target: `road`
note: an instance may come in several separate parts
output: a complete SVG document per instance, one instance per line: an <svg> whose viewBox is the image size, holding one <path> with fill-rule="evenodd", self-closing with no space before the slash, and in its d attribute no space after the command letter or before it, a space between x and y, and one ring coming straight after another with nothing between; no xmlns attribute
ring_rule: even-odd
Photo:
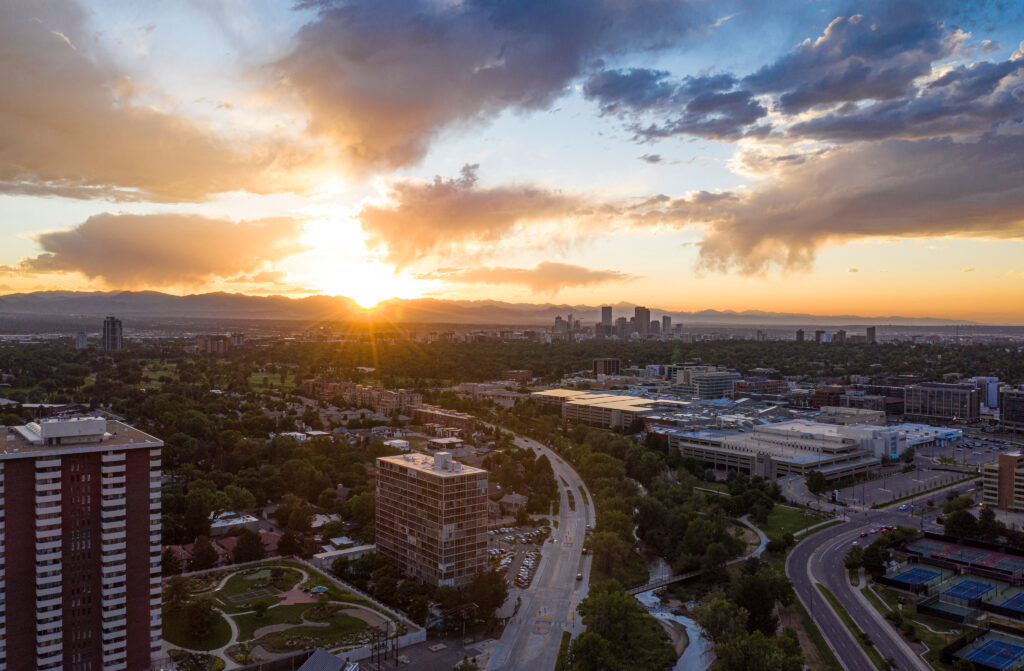
<svg viewBox="0 0 1024 671"><path fill-rule="evenodd" d="M591 557L581 554L587 524L594 524L593 502L588 490L585 504L580 493L580 486L586 490L582 480L571 467L548 448L529 438L516 436L515 444L547 456L553 468L561 496L557 528L553 530L552 540L545 544L537 573L530 587L522 592L519 612L507 625L501 638L495 646L486 668L490 671L511 671L521 669L533 671L547 671L554 669L564 629L576 634L584 630L576 611L577 605L587 594ZM565 481L575 500L575 511L570 509ZM583 572L583 580L576 580L576 574Z"/></svg>
<svg viewBox="0 0 1024 671"><path fill-rule="evenodd" d="M825 637L829 645L845 668L855 671L874 667L861 647L836 614L831 610L814 583L821 583L828 588L861 629L866 632L883 658L896 660L894 669L930 671L929 667L873 607L856 594L856 590L849 583L843 561L854 539L863 544L875 540L876 536L860 539L859 534L886 524L920 527L920 518L894 510L854 512L850 522L821 530L799 543L787 559L786 572L792 581L798 596ZM935 524L930 515L926 527L937 531L942 529Z"/></svg>

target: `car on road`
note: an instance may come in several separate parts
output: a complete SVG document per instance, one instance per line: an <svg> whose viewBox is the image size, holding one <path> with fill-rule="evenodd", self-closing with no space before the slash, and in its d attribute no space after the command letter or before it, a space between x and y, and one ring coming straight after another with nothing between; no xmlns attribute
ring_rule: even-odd
<svg viewBox="0 0 1024 671"><path fill-rule="evenodd" d="M903 504L899 506L898 510L903 511L904 511L908 509L908 506L905 504Z"/></svg>
<svg viewBox="0 0 1024 671"><path fill-rule="evenodd" d="M859 546L859 542L857 540L853 540L851 544L853 546Z"/></svg>
<svg viewBox="0 0 1024 671"><path fill-rule="evenodd" d="M877 530L873 528L869 530L870 535L871 534L876 534L877 532Z"/></svg>
<svg viewBox="0 0 1024 671"><path fill-rule="evenodd" d="M868 535L866 532L862 532L858 535L863 538L867 536Z"/></svg>
<svg viewBox="0 0 1024 671"><path fill-rule="evenodd" d="M579 573L577 573L576 578L577 581L582 581L583 577L583 573L581 572Z"/></svg>

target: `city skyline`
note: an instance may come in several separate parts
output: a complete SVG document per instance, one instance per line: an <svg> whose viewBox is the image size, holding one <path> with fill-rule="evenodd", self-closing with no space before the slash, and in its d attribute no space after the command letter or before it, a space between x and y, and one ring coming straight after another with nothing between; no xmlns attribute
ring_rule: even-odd
<svg viewBox="0 0 1024 671"><path fill-rule="evenodd" d="M484 2L210 3L140 9L112 0L88 4L54 0L0 6L0 36L16 63L0 76L0 295L44 290L156 290L180 295L216 291L261 295L342 295L369 309L393 297L594 305L627 303L683 312L719 310L927 317L1024 324L1024 133L1024 48L1019 31L1024 10L1011 4L919 2L664 3L655 1L492 5Z"/></svg>

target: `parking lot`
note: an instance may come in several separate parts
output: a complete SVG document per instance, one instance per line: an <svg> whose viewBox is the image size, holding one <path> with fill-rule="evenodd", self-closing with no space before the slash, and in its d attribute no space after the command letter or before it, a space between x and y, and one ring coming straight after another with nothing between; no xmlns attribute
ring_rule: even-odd
<svg viewBox="0 0 1024 671"><path fill-rule="evenodd" d="M541 547L549 535L549 527L503 527L489 531L489 552L493 566L506 574L506 580L510 585L526 589L532 581L540 561Z"/></svg>

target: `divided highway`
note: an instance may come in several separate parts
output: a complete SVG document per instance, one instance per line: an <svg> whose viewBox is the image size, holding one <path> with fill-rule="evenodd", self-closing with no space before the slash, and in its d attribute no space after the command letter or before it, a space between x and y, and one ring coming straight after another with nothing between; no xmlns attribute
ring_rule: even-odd
<svg viewBox="0 0 1024 671"><path fill-rule="evenodd" d="M515 444L548 456L561 494L557 528L553 529L552 538L544 547L540 564L531 586L522 592L520 606L516 615L507 625L503 635L494 648L487 667L488 671L511 671L519 669L534 671L548 671L555 666L563 631L582 632L583 626L575 612L578 604L587 594L591 557L581 554L587 524L594 524L593 502L588 491L584 502L580 489L586 490L582 480L571 467L547 447L529 438L516 435ZM570 510L569 491L573 494L576 510ZM575 578L579 572L583 572L583 581Z"/></svg>

